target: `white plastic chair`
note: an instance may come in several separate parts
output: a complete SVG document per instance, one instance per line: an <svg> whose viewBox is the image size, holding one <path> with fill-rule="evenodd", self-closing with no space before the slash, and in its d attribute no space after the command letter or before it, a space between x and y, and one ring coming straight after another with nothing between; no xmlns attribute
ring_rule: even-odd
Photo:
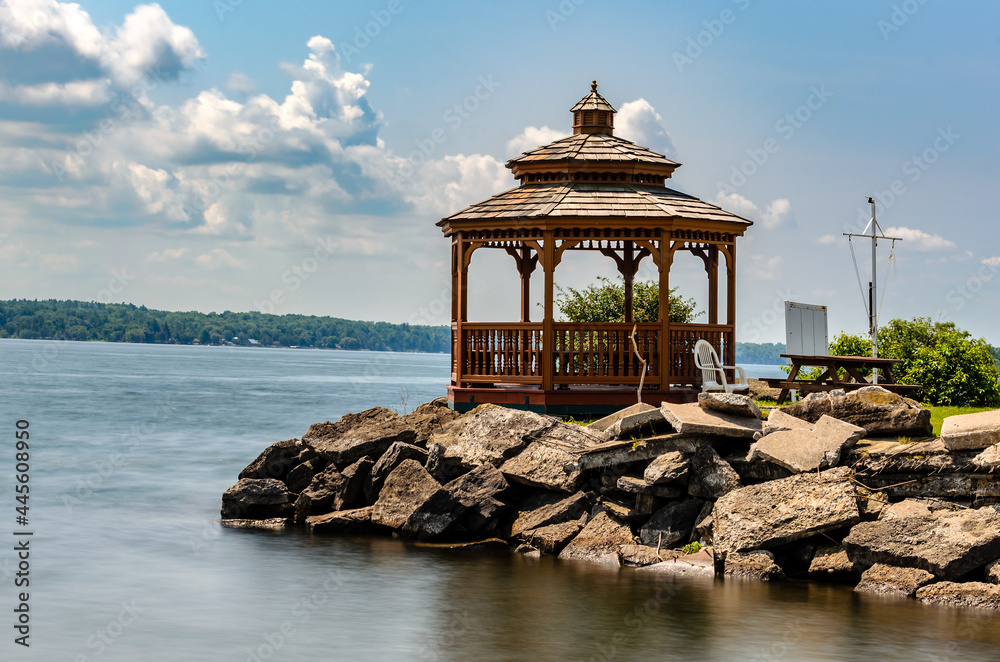
<svg viewBox="0 0 1000 662"><path fill-rule="evenodd" d="M715 391L724 391L728 393L749 390L749 385L744 370L738 366L723 366L713 346L705 340L701 339L696 342L694 349L696 367L702 371L702 392ZM732 384L728 383L725 373L725 369L735 369L738 374L737 382Z"/></svg>

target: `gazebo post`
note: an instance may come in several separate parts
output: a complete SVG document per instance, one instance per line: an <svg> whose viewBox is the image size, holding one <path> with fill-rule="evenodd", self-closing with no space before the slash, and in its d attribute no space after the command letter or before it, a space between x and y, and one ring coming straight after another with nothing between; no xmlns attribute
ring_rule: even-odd
<svg viewBox="0 0 1000 662"><path fill-rule="evenodd" d="M634 315L633 302L633 287L635 271L634 258L634 245L632 241L624 241L622 273L624 280L624 323L632 323Z"/></svg>
<svg viewBox="0 0 1000 662"><path fill-rule="evenodd" d="M521 322L525 323L530 322L530 277L534 267L531 263L530 250L527 246L522 246L520 250L519 266L519 270L521 278Z"/></svg>
<svg viewBox="0 0 1000 662"><path fill-rule="evenodd" d="M669 272L671 267L673 255L668 237L662 237L659 242L659 259L657 260L659 280L659 319L660 323L659 338L659 352L660 360L659 373L661 382L659 387L663 391L669 390L670 367L672 363L670 336L669 311Z"/></svg>
<svg viewBox="0 0 1000 662"><path fill-rule="evenodd" d="M456 386L461 388L463 384L462 378L466 363L466 345L463 328L463 322L467 321L468 275L468 270L466 266L466 248L463 233L457 232L457 249L456 262L454 269L453 311L455 315L457 344Z"/></svg>
<svg viewBox="0 0 1000 662"><path fill-rule="evenodd" d="M708 324L718 324L719 290L718 268L719 266L719 250L714 244L709 247L706 263L706 267L709 283Z"/></svg>
<svg viewBox="0 0 1000 662"><path fill-rule="evenodd" d="M554 382L555 360L554 303L555 238L553 230L544 231L542 264L544 272L544 313L542 335L543 339L542 344L542 389L548 391L553 389Z"/></svg>
<svg viewBox="0 0 1000 662"><path fill-rule="evenodd" d="M726 262L727 270L727 325L731 326L733 335L729 338L725 348L725 362L729 365L735 365L736 299L736 243L734 241L727 246Z"/></svg>

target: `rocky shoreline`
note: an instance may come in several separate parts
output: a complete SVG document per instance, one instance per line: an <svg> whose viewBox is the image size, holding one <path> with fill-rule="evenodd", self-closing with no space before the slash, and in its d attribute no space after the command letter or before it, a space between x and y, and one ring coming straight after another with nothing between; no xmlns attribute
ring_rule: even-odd
<svg viewBox="0 0 1000 662"><path fill-rule="evenodd" d="M642 572L711 575L767 581L804 578L853 584L858 591L914 598L929 603L1000 610L1000 482L993 471L1000 466L1000 411L951 417L945 421L941 438L931 438L930 412L915 402L872 386L849 393L814 394L797 404L763 414L749 397L730 394L702 394L697 404L636 405L584 427L529 412L485 404L460 416L439 399L403 416L379 407L311 426L302 438L276 442L248 465L222 498L222 524L234 528L279 529L302 527L316 535L391 535L432 542L508 544L520 553L634 568Z"/></svg>

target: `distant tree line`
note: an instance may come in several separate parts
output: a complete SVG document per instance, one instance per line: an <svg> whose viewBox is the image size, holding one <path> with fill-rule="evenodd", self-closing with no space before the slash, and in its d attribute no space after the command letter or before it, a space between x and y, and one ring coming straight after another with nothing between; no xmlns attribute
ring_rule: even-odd
<svg viewBox="0 0 1000 662"><path fill-rule="evenodd" d="M232 312L214 313L160 311L130 304L110 304L65 300L21 300L0 301L0 338L44 339L174 344L226 344L364 350L410 351L439 353L450 352L450 330L446 327L356 321L320 316L263 314L258 312Z"/></svg>
<svg viewBox="0 0 1000 662"><path fill-rule="evenodd" d="M783 365L788 362L783 358L779 355L786 352L786 347L784 343L760 343L736 342L736 363L741 364Z"/></svg>

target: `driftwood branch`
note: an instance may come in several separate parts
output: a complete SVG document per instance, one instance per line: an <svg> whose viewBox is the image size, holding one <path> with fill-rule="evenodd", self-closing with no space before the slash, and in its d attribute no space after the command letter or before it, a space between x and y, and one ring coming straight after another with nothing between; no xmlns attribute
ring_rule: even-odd
<svg viewBox="0 0 1000 662"><path fill-rule="evenodd" d="M633 350L637 358L642 364L642 371L639 386L637 390L637 400L640 405L642 401L641 396L641 392L644 384L644 380L647 369L647 361L644 359L639 351L636 340L637 323L633 327L630 338Z"/></svg>

